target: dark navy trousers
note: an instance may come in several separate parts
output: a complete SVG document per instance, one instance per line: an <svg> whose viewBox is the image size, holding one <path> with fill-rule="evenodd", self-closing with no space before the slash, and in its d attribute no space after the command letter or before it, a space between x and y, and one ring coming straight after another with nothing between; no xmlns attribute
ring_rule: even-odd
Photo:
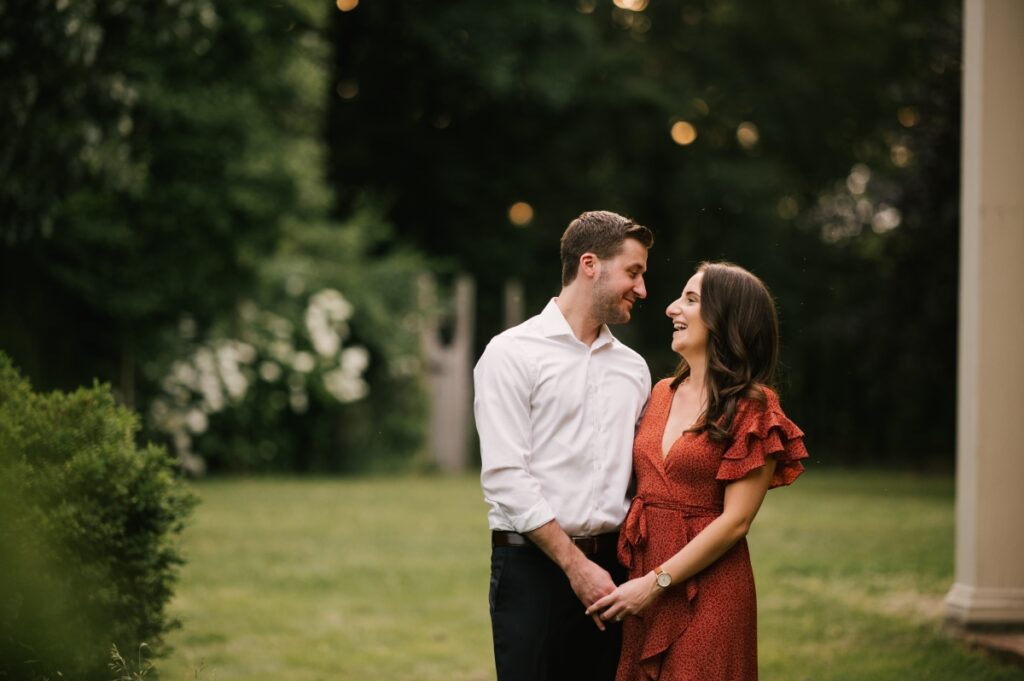
<svg viewBox="0 0 1024 681"><path fill-rule="evenodd" d="M492 547L489 602L498 681L614 681L621 646L621 623L608 622L603 632L598 629L571 588L567 577L557 565L536 546ZM589 558L609 571L616 585L626 580L626 571L618 562L612 550Z"/></svg>

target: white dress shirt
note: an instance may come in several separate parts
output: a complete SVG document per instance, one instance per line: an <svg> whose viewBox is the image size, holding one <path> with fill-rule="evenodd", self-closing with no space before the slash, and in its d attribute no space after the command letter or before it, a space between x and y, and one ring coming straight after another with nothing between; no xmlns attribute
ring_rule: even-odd
<svg viewBox="0 0 1024 681"><path fill-rule="evenodd" d="M488 516L490 529L529 532L555 519L569 535L594 535L618 530L629 507L628 489L632 474L632 448L635 428L652 390L648 366L636 352L620 343L604 325L591 347L578 340L553 299L540 314L492 338L474 371L476 423L481 445L481 484L490 509Z"/></svg>

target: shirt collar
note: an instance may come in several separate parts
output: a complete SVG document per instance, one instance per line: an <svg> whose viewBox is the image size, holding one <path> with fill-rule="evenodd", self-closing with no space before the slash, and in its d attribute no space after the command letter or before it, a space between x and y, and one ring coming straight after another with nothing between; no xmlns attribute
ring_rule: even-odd
<svg viewBox="0 0 1024 681"><path fill-rule="evenodd" d="M557 305L556 299L552 297L539 316L542 335L549 337L557 337L568 336L580 342ZM606 324L602 324L598 336L590 347L595 350L616 340Z"/></svg>

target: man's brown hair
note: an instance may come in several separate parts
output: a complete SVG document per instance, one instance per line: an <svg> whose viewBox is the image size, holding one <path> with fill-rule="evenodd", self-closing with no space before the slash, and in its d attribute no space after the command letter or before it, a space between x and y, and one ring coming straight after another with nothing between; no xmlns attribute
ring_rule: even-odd
<svg viewBox="0 0 1024 681"><path fill-rule="evenodd" d="M562 266L562 285L567 287L577 276L580 257L585 253L593 253L601 260L610 259L619 253L625 239L632 238L648 249L653 245L654 238L652 233L647 227L637 224L630 219L609 211L589 211L582 214L571 222L561 238L560 251Z"/></svg>

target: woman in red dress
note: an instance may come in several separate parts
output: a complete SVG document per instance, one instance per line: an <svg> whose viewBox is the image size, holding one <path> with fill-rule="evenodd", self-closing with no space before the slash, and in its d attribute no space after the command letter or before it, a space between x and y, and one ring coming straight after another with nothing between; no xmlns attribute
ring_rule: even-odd
<svg viewBox="0 0 1024 681"><path fill-rule="evenodd" d="M778 353L778 325L773 299L763 283L750 272L729 263L702 263L681 294L665 311L673 322L672 349L683 357L677 374L656 384L637 432L633 451L637 491L620 535L619 556L631 579L587 609L607 620L623 621L623 646L616 681L752 681L757 679L756 599L746 535L768 489L791 483L804 470L800 460L807 457L801 430L785 416L771 384Z"/></svg>

